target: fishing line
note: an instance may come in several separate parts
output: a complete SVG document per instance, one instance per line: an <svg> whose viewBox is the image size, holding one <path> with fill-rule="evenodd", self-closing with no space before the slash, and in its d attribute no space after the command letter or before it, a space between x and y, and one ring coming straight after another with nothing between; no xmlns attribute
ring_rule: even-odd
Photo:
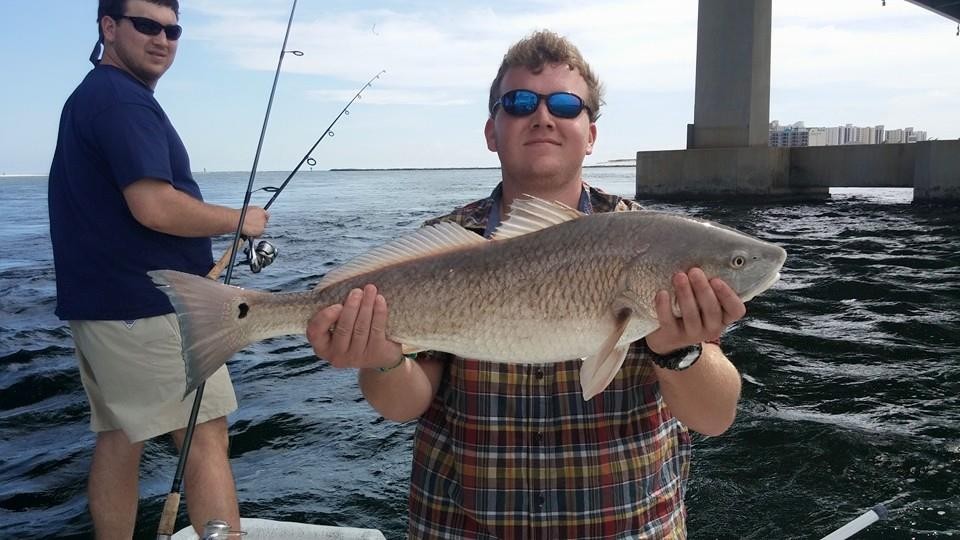
<svg viewBox="0 0 960 540"><path fill-rule="evenodd" d="M312 167L318 162L310 155L326 136L336 136L332 129L342 116L350 114L349 107L357 100L361 98L363 91L372 86L373 82L387 71L381 70L361 87L341 110L284 180L279 187L267 186L257 189L274 194L263 207L265 210L269 209L294 176L305 163ZM248 239L248 246L244 249L249 259L243 262L249 265L252 272L256 273L273 262L277 255L277 249L267 241L260 241L255 247L252 239ZM233 264L231 260L231 268Z"/></svg>
<svg viewBox="0 0 960 540"><path fill-rule="evenodd" d="M170 540L172 536L180 501L180 492L185 466L196 424L205 384L201 383L196 391L195 398L187 426L175 475L170 492L167 497L158 527L157 540ZM296 6L298 0L293 0L288 22L263 123L237 228L231 248L236 248L240 243L242 225L251 199L253 185L274 97L284 55L289 52L299 56L303 52L286 50L289 35ZM229 285L231 277L233 263L236 255L236 249L230 249L230 260L224 282ZM218 272L216 266L210 272Z"/></svg>
<svg viewBox="0 0 960 540"><path fill-rule="evenodd" d="M336 136L332 129L343 116L349 116L350 112L349 108L353 103L362 98L362 93L387 71L381 70L361 87L347 103L303 156L279 187L267 186L252 191L264 191L273 194L263 207L265 211L270 208L295 175L305 163L312 167L316 165L316 161L311 155L322 140L328 136ZM254 239L247 239L248 244L244 251L248 258L240 264L248 264L252 272L256 273L273 262L277 255L278 251L272 244L264 240L254 245ZM221 258L208 275L212 279L216 279L224 267L228 267L226 281L230 278L235 258L233 253L243 239L236 235L232 246ZM251 193L250 184L244 206L244 212L248 204Z"/></svg>
<svg viewBox="0 0 960 540"><path fill-rule="evenodd" d="M343 108L309 150L304 155L300 161L279 187L264 187L259 189L268 192L274 192L274 194L264 206L264 209L268 209L273 203L292 178L299 171L305 162L312 167L316 165L316 161L311 156L311 154L323 139L328 135L332 137L336 134L331 130L342 116L350 114L349 108L356 100L361 98L362 92L372 85L375 80L379 79L382 74L386 73L386 70L381 70L362 87L357 92Z"/></svg>

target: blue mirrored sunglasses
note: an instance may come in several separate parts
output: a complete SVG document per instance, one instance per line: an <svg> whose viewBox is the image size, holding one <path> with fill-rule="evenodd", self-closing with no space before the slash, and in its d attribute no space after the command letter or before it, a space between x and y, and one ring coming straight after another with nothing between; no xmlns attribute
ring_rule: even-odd
<svg viewBox="0 0 960 540"><path fill-rule="evenodd" d="M117 21L124 19L129 20L137 31L143 34L151 36L159 35L162 30L165 34L167 39L171 41L177 41L182 33L182 27L179 25L164 25L150 18L135 16L118 15L111 17Z"/></svg>
<svg viewBox="0 0 960 540"><path fill-rule="evenodd" d="M553 115L560 118L571 119L577 117L585 108L590 114L590 110L579 96L568 92L555 92L548 95L539 94L528 89L516 89L504 93L495 103L493 108L494 112L499 105L507 114L517 117L528 116L536 111L541 101L545 100L548 111Z"/></svg>

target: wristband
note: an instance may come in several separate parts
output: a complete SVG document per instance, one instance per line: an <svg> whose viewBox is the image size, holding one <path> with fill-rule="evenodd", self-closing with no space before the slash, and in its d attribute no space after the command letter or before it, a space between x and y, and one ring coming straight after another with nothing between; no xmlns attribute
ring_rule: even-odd
<svg viewBox="0 0 960 540"><path fill-rule="evenodd" d="M395 369L401 366L407 359L414 360L416 357L416 355L407 355L401 354L401 355L398 361L395 365L387 367L381 367L375 368L381 373L386 373Z"/></svg>

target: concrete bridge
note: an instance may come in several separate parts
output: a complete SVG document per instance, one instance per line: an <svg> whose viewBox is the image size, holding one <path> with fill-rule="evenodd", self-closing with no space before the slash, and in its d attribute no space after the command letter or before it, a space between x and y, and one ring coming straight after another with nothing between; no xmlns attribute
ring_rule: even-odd
<svg viewBox="0 0 960 540"><path fill-rule="evenodd" d="M960 140L927 141L919 143L804 147L769 147L770 52L772 11L771 0L704 0L699 1L694 122L688 125L687 150L638 152L636 163L637 199L752 198L767 201L828 199L830 187L913 187L915 202L960 203ZM960 17L960 0L907 0L957 21Z"/></svg>
<svg viewBox="0 0 960 540"><path fill-rule="evenodd" d="M905 0L908 2L923 7L950 19L960 24L960 1L954 0Z"/></svg>

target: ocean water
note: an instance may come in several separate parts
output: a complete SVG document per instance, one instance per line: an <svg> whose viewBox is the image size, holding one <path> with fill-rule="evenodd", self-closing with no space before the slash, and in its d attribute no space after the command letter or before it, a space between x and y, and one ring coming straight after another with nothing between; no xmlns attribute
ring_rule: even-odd
<svg viewBox="0 0 960 540"><path fill-rule="evenodd" d="M855 538L874 539L960 538L960 212L955 209L911 205L909 189L836 190L830 202L765 206L722 203L668 204L645 202L646 207L712 219L782 245L789 253L780 283L748 304L748 315L723 338L724 348L744 376L744 391L735 425L723 437L696 437L688 502L690 538L817 539L881 502L891 509L891 519L870 527ZM390 538L403 538L413 425L384 421L362 400L353 371L333 369L317 358L301 336L263 341L236 355L229 365L241 406L231 417L231 457L244 516L380 529ZM55 289L47 223L45 178L2 177L4 209L0 214L0 445L0 538L89 538L84 485L94 442L68 330L54 315ZM486 195L499 180L497 170L300 172L274 205L267 237L280 249L277 261L258 275L241 266L234 270L233 284L276 291L308 290L328 269L453 207ZM141 473L141 501L136 538L154 538L161 508L176 469L173 445L159 440L147 445ZM198 174L206 199L221 204L240 205L248 173ZM614 193L633 196L633 168L586 168L587 180ZM259 173L257 187L280 184L286 173ZM216 256L224 251L227 238L215 242ZM264 204L268 194L257 192L253 203ZM177 528L187 523L182 511Z"/></svg>

